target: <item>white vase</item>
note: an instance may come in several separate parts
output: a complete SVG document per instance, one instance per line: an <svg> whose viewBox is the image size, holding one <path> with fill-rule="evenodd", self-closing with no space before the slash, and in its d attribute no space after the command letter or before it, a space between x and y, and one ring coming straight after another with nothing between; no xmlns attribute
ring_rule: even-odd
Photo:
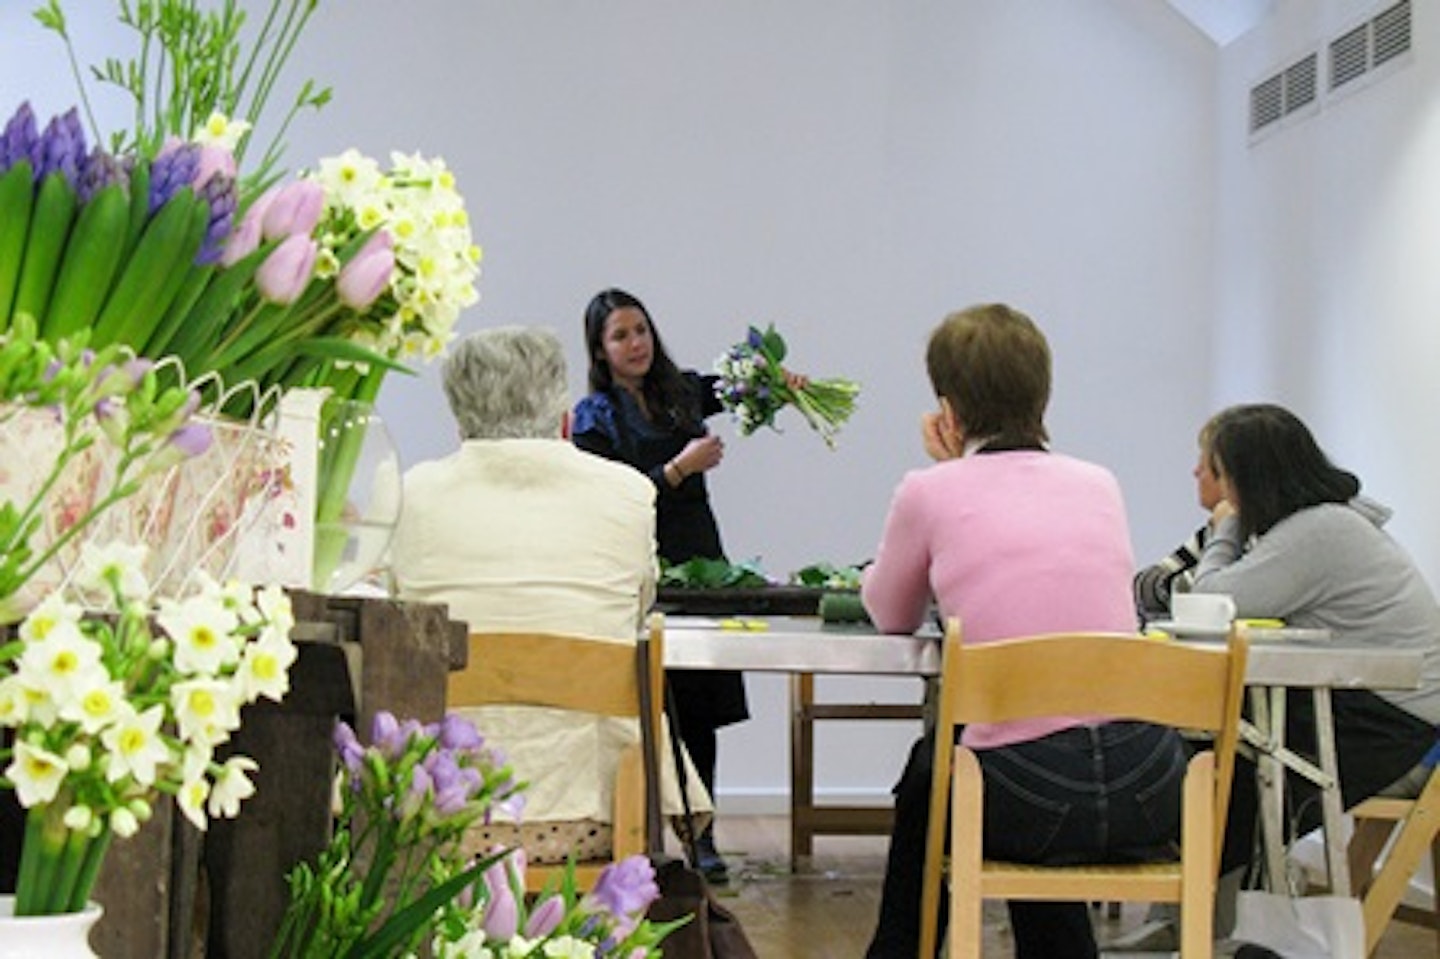
<svg viewBox="0 0 1440 959"><path fill-rule="evenodd" d="M17 917L13 916L14 896L0 894L0 959L97 959L97 955L90 947L88 934L101 917L103 910L99 904L91 903L82 912L57 915Z"/></svg>

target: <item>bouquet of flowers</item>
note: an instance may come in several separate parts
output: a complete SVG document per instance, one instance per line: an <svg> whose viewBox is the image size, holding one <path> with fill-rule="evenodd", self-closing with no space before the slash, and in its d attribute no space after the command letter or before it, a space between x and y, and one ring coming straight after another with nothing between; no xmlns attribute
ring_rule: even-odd
<svg viewBox="0 0 1440 959"><path fill-rule="evenodd" d="M270 955L276 959L409 956L426 943L438 959L469 957L590 956L642 957L674 924L655 926L636 918L657 894L648 861L640 857L607 871L590 895L578 897L572 881L525 907L523 854L498 851L471 864L462 857L461 840L467 828L502 806L517 814L524 798L501 754L467 721L453 714L429 726L381 712L374 720L370 745L363 746L350 726L338 724L334 741L342 763L339 819L334 838L315 863L298 865L289 878L293 899Z"/></svg>
<svg viewBox="0 0 1440 959"><path fill-rule="evenodd" d="M794 406L833 450L838 429L854 411L860 387L854 381L843 379L806 380L789 374L782 365L787 353L785 341L772 324L763 333L753 326L749 328L746 339L732 347L716 361L715 371L718 375L715 392L723 406L733 414L742 435L750 435L762 427L776 428L775 417L787 405Z"/></svg>
<svg viewBox="0 0 1440 959"><path fill-rule="evenodd" d="M13 788L28 814L16 893L16 916L77 911L85 906L112 836L129 837L148 819L159 793L175 795L179 810L199 829L207 827L207 815L233 817L254 789L249 777L257 764L243 755L217 756L217 750L240 725L240 707L263 697L278 701L288 692L288 670L297 653L288 636L293 622L288 598L275 586L255 592L239 582L221 585L199 573L197 591L181 599L163 599L152 607L143 570L144 547L87 545L75 585L92 606L108 608L108 615L85 615L85 607L56 593L46 598L20 624L17 639L0 647L0 725L14 730L13 747L1 750L2 784Z"/></svg>

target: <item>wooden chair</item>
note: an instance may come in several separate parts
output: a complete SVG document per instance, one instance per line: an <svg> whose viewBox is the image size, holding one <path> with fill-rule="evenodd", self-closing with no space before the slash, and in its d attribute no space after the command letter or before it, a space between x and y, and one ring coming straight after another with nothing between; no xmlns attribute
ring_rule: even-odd
<svg viewBox="0 0 1440 959"><path fill-rule="evenodd" d="M1212 909L1239 728L1247 645L1243 637L1232 633L1227 651L1117 634L1061 634L963 646L958 622L951 619L946 628L922 900L921 959L934 959L948 809L951 816L949 957L980 957L982 899L1159 901L1180 902L1182 957L1212 955ZM1180 861L1150 864L1051 867L982 860L983 787L981 770L973 752L954 743L957 725L1045 716L1087 714L1148 721L1213 734L1215 749L1194 755L1186 771Z"/></svg>
<svg viewBox="0 0 1440 959"><path fill-rule="evenodd" d="M1352 888L1361 899L1367 955L1373 952L1386 927L1399 908L1404 894L1425 852L1429 849L1434 879L1434 911L1428 919L1440 932L1440 765L1435 765L1418 798L1373 797L1360 803L1350 811L1355 821L1355 828L1348 849ZM1375 863L1388 844L1389 852L1377 873Z"/></svg>
<svg viewBox="0 0 1440 959"><path fill-rule="evenodd" d="M518 705L550 707L592 713L608 717L641 719L638 657L643 657L650 691L650 729L661 729L660 716L663 700L663 617L652 616L646 634L635 646L575 636L539 633L471 633L469 637L469 664L465 671L450 676L448 706ZM577 863L576 886L588 890L606 864L646 852L646 782L642 748L639 740L624 750L617 767L612 814L613 841L610 859ZM564 866L531 864L525 872L528 890L540 891Z"/></svg>

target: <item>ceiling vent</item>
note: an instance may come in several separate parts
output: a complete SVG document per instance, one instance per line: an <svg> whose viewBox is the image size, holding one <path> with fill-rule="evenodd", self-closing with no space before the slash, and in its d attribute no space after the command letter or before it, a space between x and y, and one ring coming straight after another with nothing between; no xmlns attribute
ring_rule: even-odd
<svg viewBox="0 0 1440 959"><path fill-rule="evenodd" d="M1249 90L1249 131L1252 143L1288 124L1282 122L1318 112L1321 107L1320 55L1322 50L1327 57L1324 91L1326 99L1367 85L1388 64L1403 62L1412 49L1412 0L1401 0L1333 38L1318 51L1310 52L1264 78Z"/></svg>

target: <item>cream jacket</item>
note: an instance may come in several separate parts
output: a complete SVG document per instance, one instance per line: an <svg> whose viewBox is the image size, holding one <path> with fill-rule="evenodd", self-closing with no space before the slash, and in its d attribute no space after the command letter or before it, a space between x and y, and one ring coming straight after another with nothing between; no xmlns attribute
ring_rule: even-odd
<svg viewBox="0 0 1440 959"><path fill-rule="evenodd" d="M467 622L471 630L560 632L634 644L642 617L653 601L655 572L653 484L631 468L584 453L561 439L467 440L454 455L415 466L405 474L402 513L391 552L394 573L401 598L448 604L451 617ZM491 742L501 745L520 779L529 781L523 821L611 820L614 769L621 749L639 738L637 723L560 711L513 707L461 709ZM669 743L661 742L662 804L668 814L681 812ZM687 757L692 808L701 813L712 809L711 801Z"/></svg>

